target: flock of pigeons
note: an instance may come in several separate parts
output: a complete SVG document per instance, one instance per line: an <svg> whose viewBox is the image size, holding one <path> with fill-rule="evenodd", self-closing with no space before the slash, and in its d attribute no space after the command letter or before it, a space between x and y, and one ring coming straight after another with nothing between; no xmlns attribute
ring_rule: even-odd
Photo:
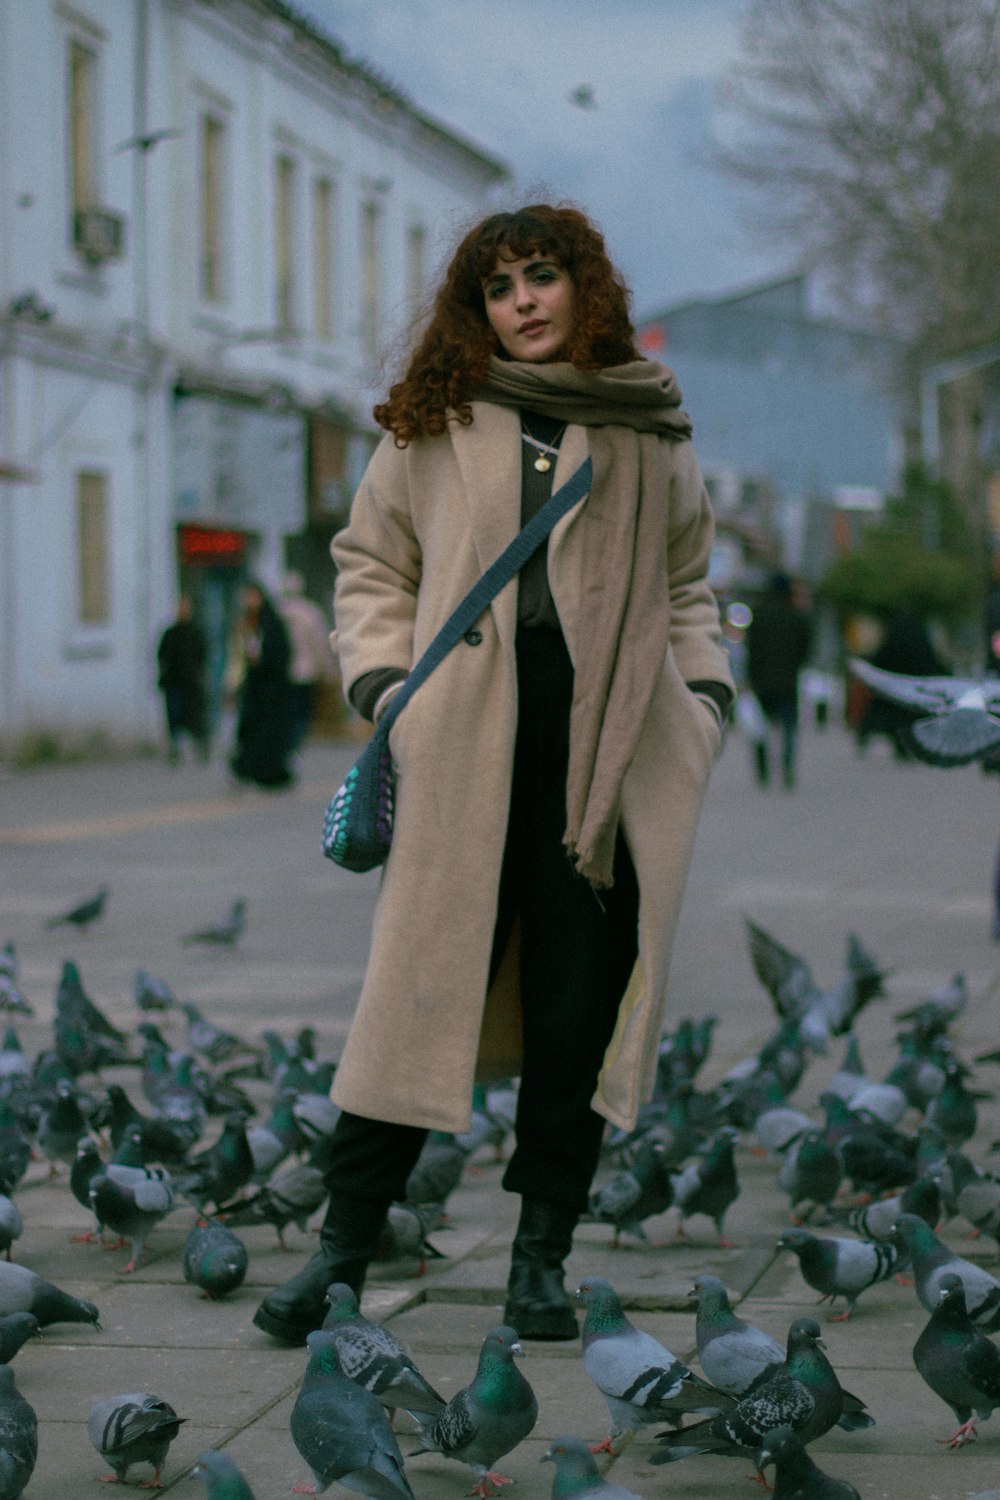
<svg viewBox="0 0 1000 1500"><path fill-rule="evenodd" d="M773 1159L792 1222L778 1242L797 1258L805 1283L852 1315L866 1289L893 1276L910 1275L928 1318L912 1351L917 1372L955 1415L949 1446L963 1447L1000 1402L1000 1282L981 1264L957 1255L935 1231L958 1215L1000 1244L1000 1180L965 1152L979 1121L971 1064L958 1056L953 1031L968 999L962 975L897 1017L898 1058L884 1079L866 1075L853 1023L883 990L885 974L852 934L842 980L824 990L804 960L748 921L750 960L776 1006L776 1028L762 1046L708 1089L698 1085L712 1048L715 1019L683 1020L661 1044L655 1093L632 1132L608 1131L605 1179L592 1192L587 1219L642 1241L647 1220L675 1208L678 1236L692 1215L708 1215L725 1245L725 1217L740 1192L736 1148L740 1142ZM289 1040L270 1030L253 1043L218 1026L145 970L135 974L137 1025L125 1033L88 996L77 963L64 962L55 998L51 1045L29 1059L17 1038L17 1017L31 1014L12 943L0 951L0 1236L0 1466L0 1500L17 1500L38 1456L36 1414L16 1386L11 1363L27 1338L52 1322L100 1323L98 1309L10 1260L22 1227L16 1192L32 1157L46 1159L94 1219L87 1237L131 1243L123 1274L139 1265L148 1239L176 1206L194 1206L198 1218L181 1251L184 1279L209 1297L223 1297L243 1283L249 1256L237 1230L249 1225L304 1226L324 1201L325 1156L338 1113L328 1097L335 1062L318 1058L310 1029ZM613 1284L595 1275L581 1281L583 1366L608 1405L608 1434L595 1448L571 1434L550 1443L554 1500L630 1500L630 1492L601 1476L594 1454L615 1453L643 1426L659 1428L650 1463L670 1464L708 1453L742 1458L760 1475L773 1465L777 1500L859 1500L853 1485L822 1472L807 1447L833 1427L862 1431L876 1420L858 1397L843 1388L825 1353L815 1318L796 1318L783 1344L735 1315L721 1279L703 1274L694 1283L699 1374L626 1316ZM496 1467L536 1426L539 1402L517 1364L517 1330L501 1325L486 1332L472 1381L445 1401L387 1329L364 1318L349 1287L333 1284L324 1326L308 1338L308 1366L291 1414L291 1436L320 1493L335 1482L375 1500L412 1495L391 1414L407 1410L420 1430L413 1453L435 1452L470 1466L477 1495L495 1495L506 1477ZM515 1119L516 1089L510 1085L477 1093L471 1129L461 1136L433 1132L372 1258L423 1260L470 1159L486 1146L500 1152ZM87 1434L119 1482L137 1465L151 1465L154 1486L184 1417L149 1391L107 1395L92 1406ZM194 1466L212 1500L252 1500L251 1488L225 1452L209 1451ZM810 1109L798 1105L810 1059L843 1045L844 1059ZM242 929L246 906L239 901L225 922L188 939L231 946ZM103 915L107 889L52 921L84 929ZM143 1105L121 1083L104 1084L105 1069L135 1068ZM270 1099L265 1120L247 1086ZM975 1057L977 1065L1000 1061L1000 1051Z"/></svg>

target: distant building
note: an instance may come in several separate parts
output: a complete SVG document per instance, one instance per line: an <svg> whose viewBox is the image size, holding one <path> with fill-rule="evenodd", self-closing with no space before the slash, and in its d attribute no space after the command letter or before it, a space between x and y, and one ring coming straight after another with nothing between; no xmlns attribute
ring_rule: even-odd
<svg viewBox="0 0 1000 1500"><path fill-rule="evenodd" d="M370 406L383 386L382 356L419 308L436 263L459 225L487 209L508 171L496 158L442 125L277 0L32 0L0 4L0 172L5 194L0 216L0 741L7 749L41 735L67 741L94 732L125 743L147 737L158 721L154 665L156 635L171 616L179 583L195 595L219 677L237 584L251 568L273 584L287 565L304 573L310 594L328 606L332 571L326 548L373 444Z"/></svg>
<svg viewBox="0 0 1000 1500"><path fill-rule="evenodd" d="M814 581L856 530L856 517L876 512L897 481L902 461L906 405L902 395L902 346L890 339L815 315L809 311L807 278L798 275L720 299L688 301L642 321L639 336L647 354L664 359L675 371L695 427L695 442L719 518L718 582L749 574L752 580L779 561Z"/></svg>

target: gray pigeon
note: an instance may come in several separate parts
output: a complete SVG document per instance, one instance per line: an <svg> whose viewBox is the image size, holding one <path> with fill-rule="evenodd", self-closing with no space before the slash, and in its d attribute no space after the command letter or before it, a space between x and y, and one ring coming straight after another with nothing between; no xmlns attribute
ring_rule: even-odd
<svg viewBox="0 0 1000 1500"><path fill-rule="evenodd" d="M855 1240L836 1236L818 1237L803 1229L796 1228L784 1231L778 1242L779 1246L790 1250L798 1257L801 1273L808 1285L821 1293L821 1301L844 1297L848 1305L843 1313L829 1315L829 1321L846 1321L853 1314L858 1297L867 1288L891 1277L898 1268L901 1258L900 1247L892 1242Z"/></svg>
<svg viewBox="0 0 1000 1500"><path fill-rule="evenodd" d="M100 887L95 894L70 908L46 921L45 926L48 931L63 925L75 926L81 932L85 932L103 916L110 890L106 885Z"/></svg>
<svg viewBox="0 0 1000 1500"><path fill-rule="evenodd" d="M644 1425L659 1424L688 1412L717 1412L731 1408L734 1400L702 1380L651 1335L635 1327L624 1314L617 1293L607 1280L594 1276L583 1280L576 1293L587 1309L582 1332L584 1367L608 1405L612 1431L594 1451L618 1452L614 1443L623 1433L633 1433Z"/></svg>
<svg viewBox="0 0 1000 1500"><path fill-rule="evenodd" d="M584 1221L608 1223L613 1226L612 1246L617 1249L621 1234L627 1234L646 1242L643 1220L667 1211L672 1204L674 1195L664 1143L651 1135L638 1145L631 1164L590 1194L588 1210Z"/></svg>
<svg viewBox="0 0 1000 1500"><path fill-rule="evenodd" d="M951 1407L960 1425L949 1439L941 1440L953 1449L977 1436L977 1422L987 1420L1000 1402L1000 1352L994 1343L973 1326L968 1316L962 1282L957 1275L948 1272L939 1279L939 1303L913 1349L915 1366L927 1385Z"/></svg>
<svg viewBox="0 0 1000 1500"><path fill-rule="evenodd" d="M166 1401L148 1391L107 1397L95 1403L90 1412L87 1425L88 1435L96 1451L110 1463L116 1482L124 1482L129 1468L136 1463L148 1463L155 1469L150 1487L158 1487L162 1468L171 1443L176 1436L183 1421Z"/></svg>
<svg viewBox="0 0 1000 1500"><path fill-rule="evenodd" d="M232 1227L247 1227L258 1224L270 1224L275 1227L280 1245L285 1249L283 1233L289 1223L295 1223L302 1232L306 1232L308 1219L326 1200L329 1194L324 1173L306 1161L282 1168L255 1194L241 1202L223 1205L219 1212Z"/></svg>
<svg viewBox="0 0 1000 1500"><path fill-rule="evenodd" d="M235 898L228 915L218 925L196 930L181 938L181 942L186 946L201 944L218 949L233 949L245 930L246 904L245 898Z"/></svg>
<svg viewBox="0 0 1000 1500"><path fill-rule="evenodd" d="M552 1500L616 1500L640 1500L633 1492L602 1478L588 1444L578 1437L566 1435L555 1438L542 1458L542 1462L553 1462L556 1467L552 1488Z"/></svg>
<svg viewBox="0 0 1000 1500"><path fill-rule="evenodd" d="M220 1298L237 1289L243 1282L246 1276L249 1260L245 1244L225 1225L217 1221L206 1224L196 1224L190 1232L182 1249L181 1264L185 1281L199 1287L203 1296L210 1299Z"/></svg>
<svg viewBox="0 0 1000 1500"><path fill-rule="evenodd" d="M698 1297L695 1333L699 1360L703 1372L712 1385L731 1396L740 1397L765 1370L784 1363L785 1350L779 1342L763 1331L745 1322L732 1311L726 1288L720 1279L713 1275L702 1275L695 1280L691 1295Z"/></svg>
<svg viewBox="0 0 1000 1500"><path fill-rule="evenodd" d="M672 1432L659 1434L660 1449L649 1458L652 1464L664 1464L707 1453L738 1457L754 1455L775 1427L790 1425L804 1443L824 1434L836 1423L844 1410L844 1392L823 1351L820 1327L812 1318L795 1319L789 1330L785 1364L765 1376L727 1412Z"/></svg>
<svg viewBox="0 0 1000 1500"><path fill-rule="evenodd" d="M0 1365L9 1364L28 1338L36 1336L40 1330L37 1318L30 1312L17 1312L8 1314L0 1319Z"/></svg>
<svg viewBox="0 0 1000 1500"><path fill-rule="evenodd" d="M409 1456L434 1451L469 1465L478 1478L470 1494L486 1497L497 1493L490 1486L511 1481L496 1472L493 1466L531 1433L538 1418L538 1404L531 1386L514 1366L513 1358L524 1354L514 1329L504 1324L491 1329L484 1339L474 1380L452 1397L442 1412L422 1429L421 1445Z"/></svg>
<svg viewBox="0 0 1000 1500"><path fill-rule="evenodd" d="M23 1229L23 1221L19 1210L16 1204L7 1194L0 1192L0 1249L5 1255L9 1263L11 1259L11 1248L13 1241L21 1236Z"/></svg>
<svg viewBox="0 0 1000 1500"><path fill-rule="evenodd" d="M318 1330L308 1334L309 1363L290 1417L291 1436L298 1451L314 1475L318 1494L336 1482L372 1500L414 1500L404 1472L402 1456L381 1404L375 1396L347 1376L340 1367L334 1333Z"/></svg>
<svg viewBox="0 0 1000 1500"><path fill-rule="evenodd" d="M807 1453L800 1438L789 1426L779 1426L768 1433L757 1456L758 1469L761 1473L770 1463L775 1465L775 1483L772 1493L772 1500L861 1500L860 1493L849 1483L825 1474Z"/></svg>
<svg viewBox="0 0 1000 1500"><path fill-rule="evenodd" d="M329 1308L322 1328L334 1335L339 1362L343 1372L377 1397L390 1412L398 1408L433 1416L444 1410L446 1402L420 1373L413 1361L389 1330L361 1315L356 1293L344 1283L332 1283L327 1290L326 1298Z"/></svg>
<svg viewBox="0 0 1000 1500"><path fill-rule="evenodd" d="M18 1391L12 1370L6 1365L0 1365L0 1496L5 1500L19 1500L32 1475L37 1458L37 1418L34 1410Z"/></svg>
<svg viewBox="0 0 1000 1500"><path fill-rule="evenodd" d="M90 1323L96 1328L100 1327L98 1309L93 1303L72 1296L24 1266L0 1262L0 1318L12 1312L25 1311L33 1313L41 1327L60 1322Z"/></svg>
<svg viewBox="0 0 1000 1500"><path fill-rule="evenodd" d="M913 1214L902 1214L894 1225L891 1237L893 1242L905 1246L910 1255L918 1298L928 1312L933 1313L938 1305L942 1278L951 1273L959 1276L964 1286L967 1309L973 1325L985 1332L1000 1330L1000 1282L977 1264L957 1255L938 1238L922 1218ZM0 1274L4 1268L0 1263Z"/></svg>
<svg viewBox="0 0 1000 1500"><path fill-rule="evenodd" d="M1000 681L994 678L980 680L958 677L905 675L884 670L853 657L849 662L851 672L877 693L893 702L923 714L907 727L911 746L919 758L931 764L948 767L963 765L984 757L1000 743Z"/></svg>
<svg viewBox="0 0 1000 1500"><path fill-rule="evenodd" d="M209 1450L200 1456L190 1472L202 1480L209 1500L255 1500L251 1489L231 1458L226 1454L217 1450Z"/></svg>
<svg viewBox="0 0 1000 1500"><path fill-rule="evenodd" d="M837 1147L827 1142L823 1131L811 1128L792 1144L780 1169L777 1180L778 1184L788 1195L790 1212L793 1222L802 1223L817 1207L829 1211L844 1173L843 1159Z"/></svg>
<svg viewBox="0 0 1000 1500"><path fill-rule="evenodd" d="M122 1270L130 1274L140 1264L148 1237L156 1226L174 1207L174 1194L170 1175L165 1169L126 1165L112 1160L90 1180L89 1195L96 1221L120 1236L120 1242L131 1240L131 1257Z"/></svg>

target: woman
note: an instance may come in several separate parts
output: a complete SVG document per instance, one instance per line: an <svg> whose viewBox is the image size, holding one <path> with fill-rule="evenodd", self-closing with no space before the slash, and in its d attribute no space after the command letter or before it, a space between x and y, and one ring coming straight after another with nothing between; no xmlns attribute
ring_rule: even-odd
<svg viewBox="0 0 1000 1500"><path fill-rule="evenodd" d="M291 748L292 702L289 675L291 647L287 628L261 584L252 580L243 587L242 612L235 643L238 673L236 746L229 767L238 780L252 782L266 789L286 788L294 779L288 763Z"/></svg>
<svg viewBox="0 0 1000 1500"><path fill-rule="evenodd" d="M429 1128L465 1130L479 1052L493 1051L516 1029L517 1050L479 1063L521 1076L515 1146L503 1185L522 1196L505 1317L526 1338L575 1338L578 1326L562 1285L562 1266L595 1169L605 1118L627 1127L651 1089L672 935L697 814L731 692L715 602L705 580L713 525L672 374L637 355L625 288L597 231L578 210L540 205L490 217L464 237L447 270L425 334L375 418L387 432L359 488L347 528L335 538L337 647L346 691L360 713L377 720L398 684L464 594L551 492L592 456L593 488L414 696L390 732L399 775L393 845L379 894L368 973L332 1092L342 1111L333 1145L329 1205L319 1253L299 1275L265 1299L254 1321L277 1336L300 1341L323 1315L323 1292L332 1279L358 1286L389 1201L400 1194Z"/></svg>

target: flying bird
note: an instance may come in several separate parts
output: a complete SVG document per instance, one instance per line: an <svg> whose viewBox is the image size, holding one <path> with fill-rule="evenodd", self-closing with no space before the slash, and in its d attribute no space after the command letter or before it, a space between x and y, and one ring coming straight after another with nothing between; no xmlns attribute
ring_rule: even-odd
<svg viewBox="0 0 1000 1500"><path fill-rule="evenodd" d="M119 154L127 150L136 150L145 155L157 145L165 140L182 137L183 133L180 129L171 127L164 127L135 135L118 144L114 149L115 154Z"/></svg>
<svg viewBox="0 0 1000 1500"><path fill-rule="evenodd" d="M233 949L245 930L246 899L237 897L233 902L229 914L217 925L193 931L180 939L184 946L203 945L221 949Z"/></svg>
<svg viewBox="0 0 1000 1500"><path fill-rule="evenodd" d="M85 932L104 915L110 891L108 886L103 885L90 897L48 920L45 924L46 929L51 930L64 925L75 926L80 932Z"/></svg>
<svg viewBox="0 0 1000 1500"><path fill-rule="evenodd" d="M570 103L583 110L592 110L598 108L593 85L587 84L579 84L567 96Z"/></svg>
<svg viewBox="0 0 1000 1500"><path fill-rule="evenodd" d="M851 658L848 665L853 674L878 694L920 715L908 727L908 739L915 754L927 763L945 767L964 765L986 756L1000 744L1000 678L977 679L940 676L913 676L886 671L857 658Z"/></svg>

